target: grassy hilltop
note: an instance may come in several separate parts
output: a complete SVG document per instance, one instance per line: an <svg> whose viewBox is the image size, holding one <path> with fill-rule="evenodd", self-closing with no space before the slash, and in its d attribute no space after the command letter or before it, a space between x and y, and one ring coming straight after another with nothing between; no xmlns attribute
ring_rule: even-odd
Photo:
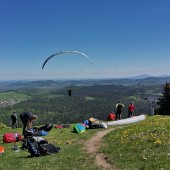
<svg viewBox="0 0 170 170"><path fill-rule="evenodd" d="M139 123L124 126L120 129L115 130L106 135L103 140L104 144L99 150L99 152L104 152L106 155L107 161L115 167L119 169L124 169L139 170L143 169L148 170L155 169L153 170L162 169L166 170L170 169L170 163L169 165L170 157L170 117L162 116L148 116L146 120ZM61 151L57 154L43 157L27 158L29 154L28 151L21 150L16 154L12 149L13 143L7 144L2 143L2 139L0 145L5 147L5 153L0 156L0 169L3 170L9 169L16 170L20 169L21 170L33 169L40 170L68 170L77 169L92 170L96 169L100 170L101 168L97 167L95 163L95 155L91 155L87 153L84 148L85 142L93 136L99 131L103 131L106 129L102 129L88 130L81 134L77 134L72 132L73 128L73 123L70 128L57 129L53 128L49 135L44 137L51 143L61 147ZM2 127L0 130L1 139L5 132L21 132L22 128L16 129L7 128ZM19 142L14 144L18 145L16 146L21 146L22 142Z"/></svg>
<svg viewBox="0 0 170 170"><path fill-rule="evenodd" d="M122 114L122 118L127 118L127 106L132 100L135 105L135 110L134 115L146 114L150 115L151 103L150 99L154 99L152 102L153 106L156 107L157 100L160 96L163 88L163 83L156 83L152 77L148 79L125 81L112 80L100 83L88 81L83 83L81 82L60 82L57 86L54 81L38 82L25 82L10 84L4 84L0 94L1 101L0 112L0 135L2 139L4 133L9 132L22 132L20 121L20 128L16 129L9 128L10 115L14 111L18 114L24 111L31 111L40 118L32 125L37 126L47 123L57 124L64 123L71 123L71 128L55 129L55 128L50 131L49 135L44 137L51 143L61 148L61 152L57 154L49 156L32 158L28 158L29 154L27 150L21 150L17 153L12 150L13 143L5 144L0 139L0 146L5 146L5 153L0 156L0 170L12 169L13 170L28 170L32 169L39 170L76 170L81 168L83 170L98 170L103 169L96 165L95 158L98 153L104 153L106 161L116 169L129 170L166 170L170 169L170 116L147 116L147 120L134 124L123 126L108 133L102 140L102 145L95 154L89 154L85 149L85 143L100 131L104 131L107 129L100 129L88 130L81 134L72 133L74 123L83 121L91 117L94 117L100 120L105 120L110 112L115 110L115 105L120 99L126 106ZM73 92L72 97L68 97L67 88L73 88ZM19 142L15 145L21 146L23 142Z"/></svg>

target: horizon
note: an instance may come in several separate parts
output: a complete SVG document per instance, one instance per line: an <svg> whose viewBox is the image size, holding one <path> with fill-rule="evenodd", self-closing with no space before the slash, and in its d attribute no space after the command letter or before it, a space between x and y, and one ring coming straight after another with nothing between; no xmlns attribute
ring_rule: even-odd
<svg viewBox="0 0 170 170"><path fill-rule="evenodd" d="M121 80L126 79L137 79L135 80L139 79L152 78L166 78L170 77L170 75L160 75L156 76L152 75L143 74L139 75L133 76L124 77L120 77L104 78L105 77L101 78L78 78L72 79L68 78L58 79L50 79L46 78L40 79L34 78L36 79L1 79L0 82L9 82L13 81L11 82L26 81L83 81L90 80L88 81L93 80L110 80L123 79Z"/></svg>

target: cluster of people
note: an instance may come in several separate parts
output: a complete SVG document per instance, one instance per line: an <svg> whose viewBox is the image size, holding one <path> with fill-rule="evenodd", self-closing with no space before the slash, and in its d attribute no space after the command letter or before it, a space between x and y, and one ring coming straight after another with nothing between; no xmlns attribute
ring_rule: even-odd
<svg viewBox="0 0 170 170"><path fill-rule="evenodd" d="M35 115L30 112L24 112L18 116L20 117L20 118L22 122L23 126L22 136L23 135L25 135L26 131L32 129L32 122L38 119L37 115ZM121 115L122 111L125 106L124 104L119 101L118 102L116 105L116 114L113 113L113 112L109 114L108 119L107 117L107 121L118 120L122 119L121 118ZM13 114L12 113L11 117L12 125L11 123L12 128L18 128L18 122L17 115L14 111ZM131 102L128 107L128 118L132 117L133 115L133 114L135 107L133 103L134 102Z"/></svg>
<svg viewBox="0 0 170 170"><path fill-rule="evenodd" d="M124 104L119 101L118 102L116 105L116 114L112 113L110 113L107 119L107 121L118 120L122 119L121 118L121 115L122 111L125 106ZM135 107L133 103L134 102L131 102L128 107L128 118L129 118L133 116L133 114Z"/></svg>
<svg viewBox="0 0 170 170"><path fill-rule="evenodd" d="M32 129L32 122L38 119L38 117L30 112L24 112L18 116L20 117L20 118L22 122L23 126L22 135L25 135L26 131ZM11 116L12 126L11 124L12 128L18 128L18 120L17 115L14 111L13 114Z"/></svg>

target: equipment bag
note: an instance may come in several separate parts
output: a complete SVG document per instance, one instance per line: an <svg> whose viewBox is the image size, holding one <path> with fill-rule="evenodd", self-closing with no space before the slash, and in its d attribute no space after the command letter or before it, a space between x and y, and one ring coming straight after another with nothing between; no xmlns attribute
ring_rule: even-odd
<svg viewBox="0 0 170 170"><path fill-rule="evenodd" d="M98 119L92 118L90 118L89 121L89 128L92 129L96 129L101 127L101 123Z"/></svg>
<svg viewBox="0 0 170 170"><path fill-rule="evenodd" d="M42 130L39 132L39 136L47 136L48 134L49 133L43 130Z"/></svg>
<svg viewBox="0 0 170 170"><path fill-rule="evenodd" d="M45 125L39 128L39 131L43 130L48 132L52 130L53 128L53 124L48 123L48 124Z"/></svg>
<svg viewBox="0 0 170 170"><path fill-rule="evenodd" d="M60 151L60 147L56 147L56 146L50 143L46 144L44 144L42 148L46 150L48 155L58 153Z"/></svg>
<svg viewBox="0 0 170 170"><path fill-rule="evenodd" d="M27 139L27 143L28 151L31 155L29 156L34 157L44 156L52 154L57 153L60 151L60 148L55 146L55 145L48 143L47 140L42 140L38 142L33 138L31 139Z"/></svg>
<svg viewBox="0 0 170 170"><path fill-rule="evenodd" d="M41 137L37 136L30 136L28 137L23 139L22 141L23 143L22 142L22 147L20 148L24 149L28 149L28 139L31 140L29 141L33 143L35 141L41 144L46 144L49 142L47 140Z"/></svg>
<svg viewBox="0 0 170 170"><path fill-rule="evenodd" d="M82 124L78 124L74 125L74 131L77 133L81 133L85 132L85 126Z"/></svg>
<svg viewBox="0 0 170 170"><path fill-rule="evenodd" d="M83 123L86 127L87 126L89 125L89 120L84 120Z"/></svg>
<svg viewBox="0 0 170 170"><path fill-rule="evenodd" d="M39 146L38 142L37 142L33 139L27 139L27 143L28 151L31 155L32 157L36 156L40 156Z"/></svg>
<svg viewBox="0 0 170 170"><path fill-rule="evenodd" d="M25 138L29 137L38 136L39 136L39 135L38 131L37 133L35 129L30 129L26 131L24 135Z"/></svg>
<svg viewBox="0 0 170 170"><path fill-rule="evenodd" d="M22 141L22 137L20 133L5 133L3 137L3 142L6 143L10 143L20 141Z"/></svg>
<svg viewBox="0 0 170 170"><path fill-rule="evenodd" d="M61 125L57 125L59 124L55 125L55 129L56 128L60 129L64 127Z"/></svg>

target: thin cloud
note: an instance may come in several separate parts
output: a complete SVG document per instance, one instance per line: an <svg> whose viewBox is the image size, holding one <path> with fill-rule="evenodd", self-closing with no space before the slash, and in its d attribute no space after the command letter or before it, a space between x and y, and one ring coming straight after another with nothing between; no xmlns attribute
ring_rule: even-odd
<svg viewBox="0 0 170 170"><path fill-rule="evenodd" d="M69 79L80 78L117 78L134 76L142 74L149 74L157 76L160 75L164 75L166 72L166 75L170 74L170 70L169 68L159 69L143 68L139 68L137 69L121 69L115 70L117 69L103 70L88 70L82 71L76 72L78 71L62 72L20 72L13 73L11 72L0 72L0 79L64 79L71 78Z"/></svg>

